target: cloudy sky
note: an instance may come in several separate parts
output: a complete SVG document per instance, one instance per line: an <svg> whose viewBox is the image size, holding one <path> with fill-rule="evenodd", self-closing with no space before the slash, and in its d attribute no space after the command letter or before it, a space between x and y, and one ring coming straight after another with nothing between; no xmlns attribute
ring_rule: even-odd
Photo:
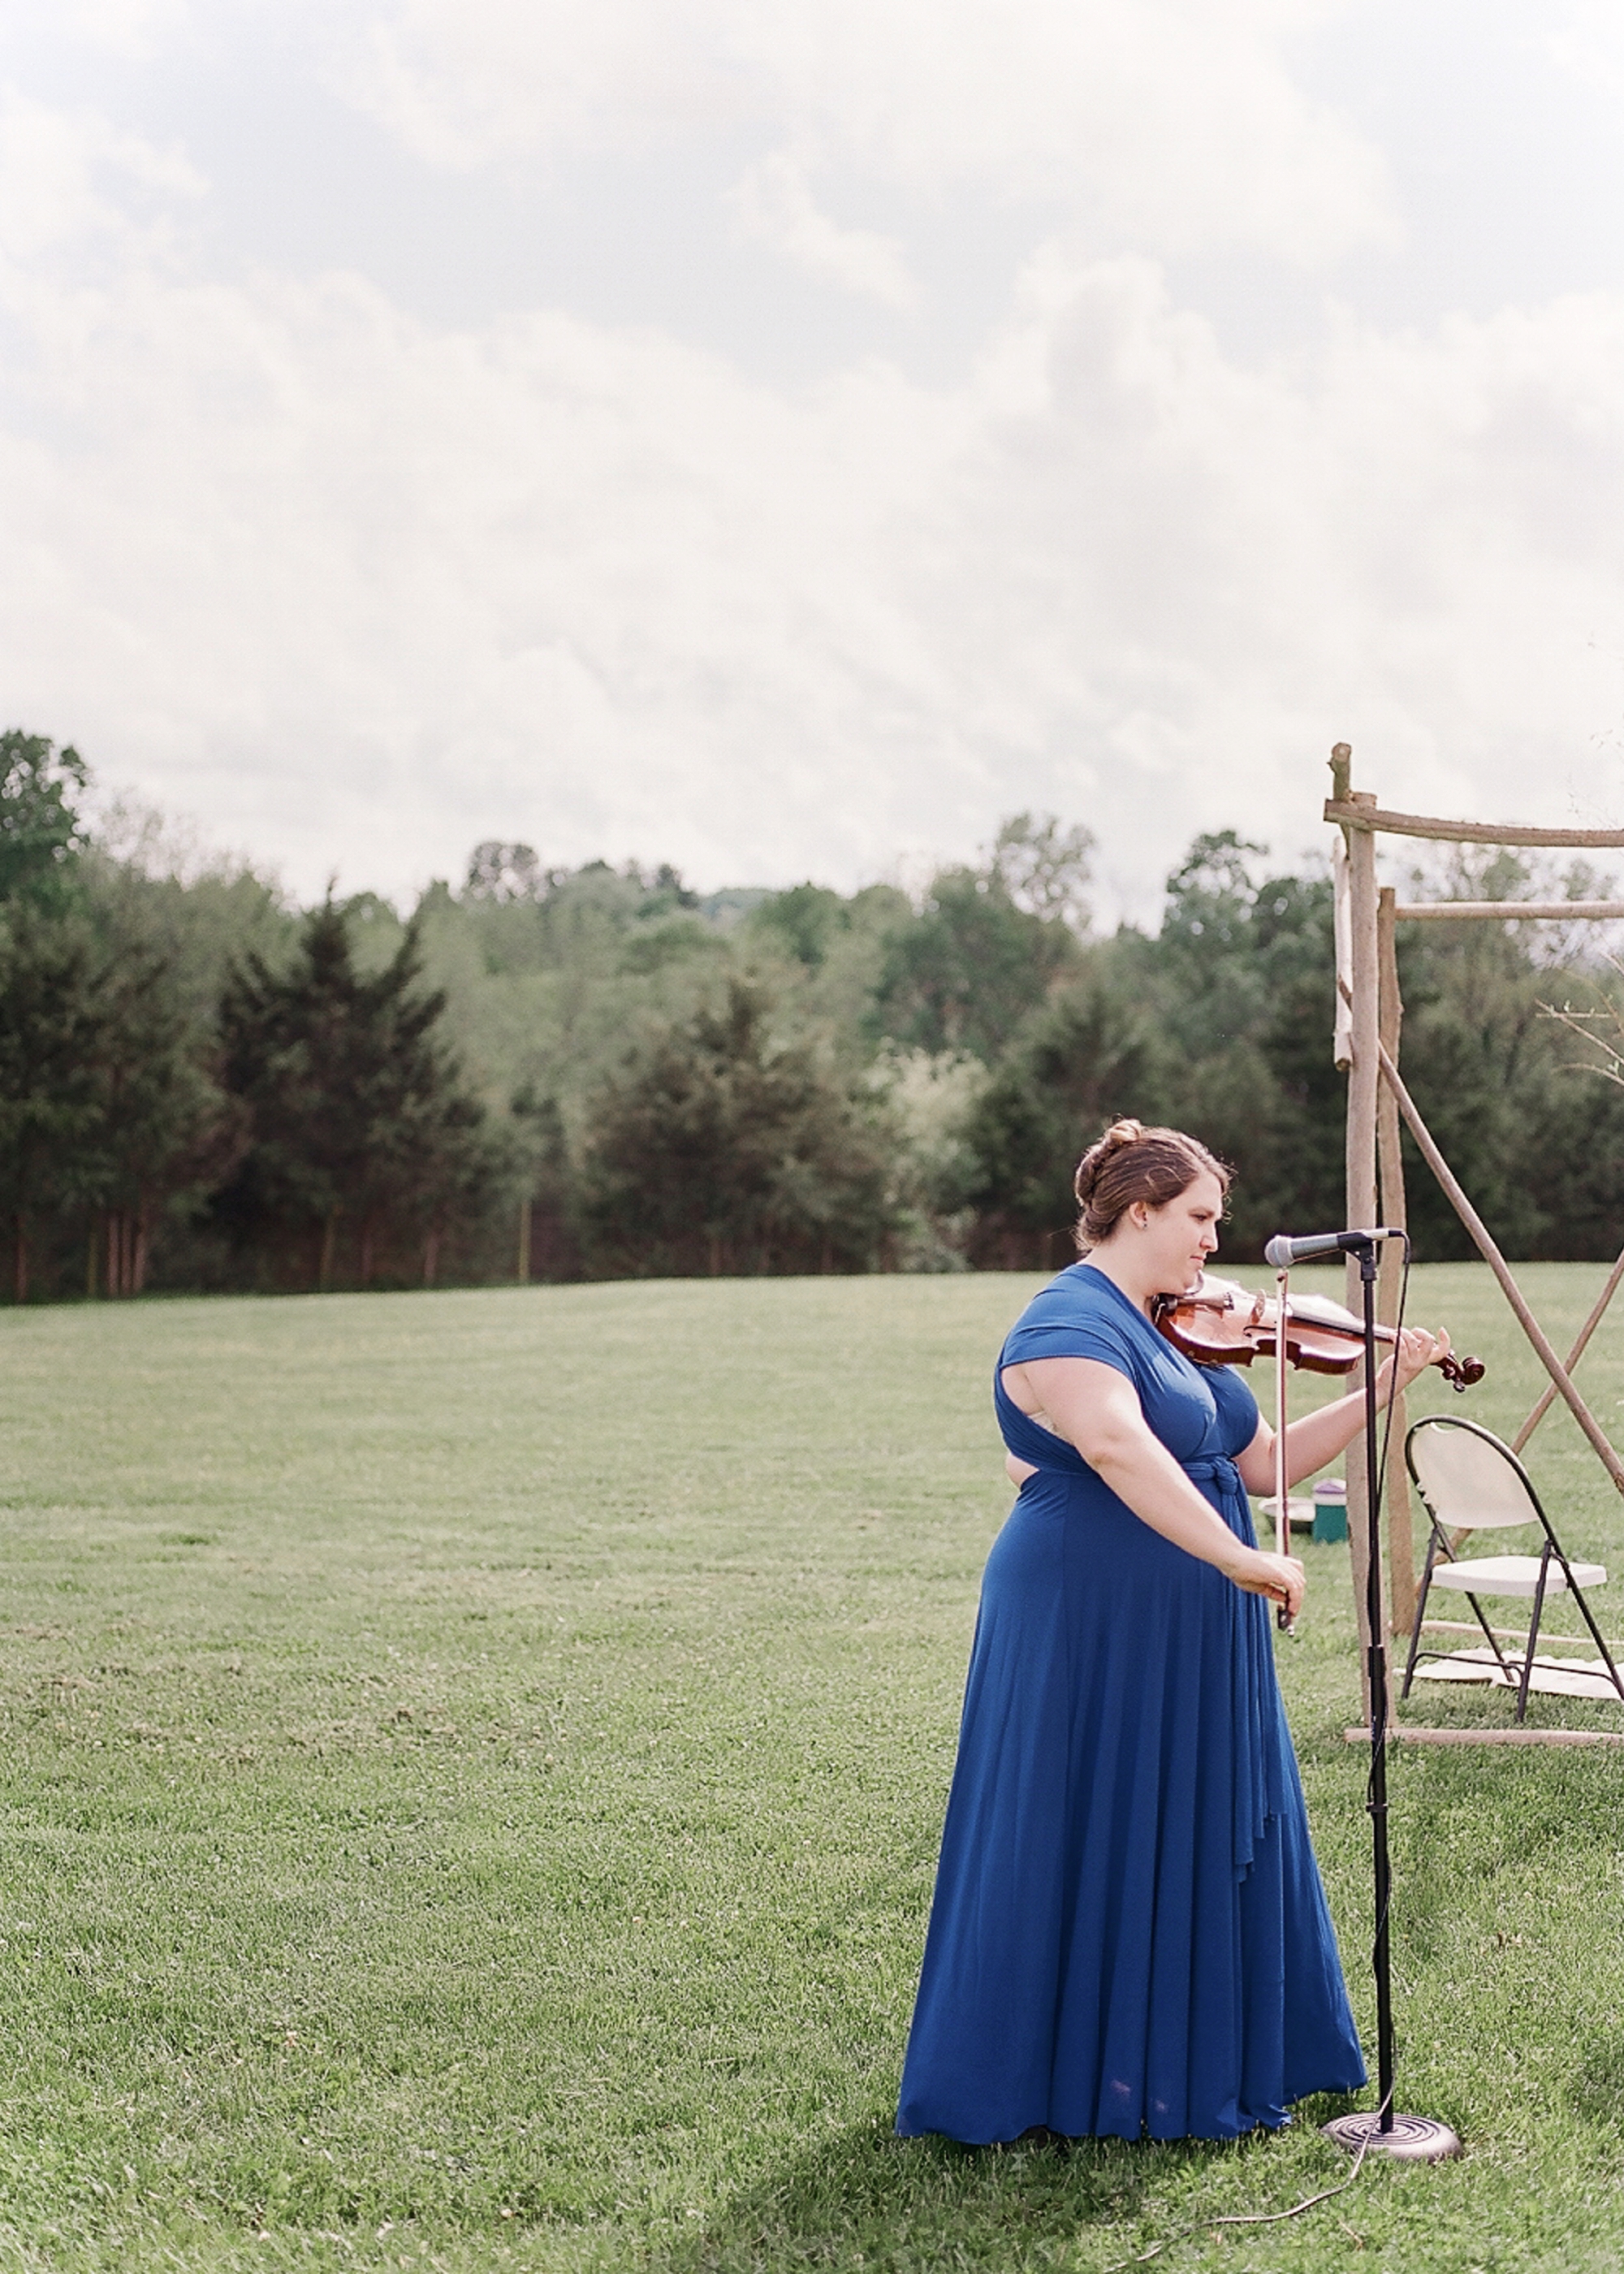
<svg viewBox="0 0 1624 2274"><path fill-rule="evenodd" d="M0 75L0 712L82 748L99 776L277 867L290 887L411 891L487 836L528 839L550 861L673 859L698 884L861 881L970 852L1012 809L1049 809L1096 830L1105 910L1152 911L1160 878L1197 829L1234 824L1291 857L1317 841L1329 743L1352 740L1358 780L1410 809L1591 825L1624 822L1624 17L1595 0L9 0Z"/></svg>

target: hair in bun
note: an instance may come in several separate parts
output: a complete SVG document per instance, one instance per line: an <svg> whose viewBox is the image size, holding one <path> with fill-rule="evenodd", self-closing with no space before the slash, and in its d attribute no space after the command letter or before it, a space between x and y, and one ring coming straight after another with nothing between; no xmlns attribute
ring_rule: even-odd
<svg viewBox="0 0 1624 2274"><path fill-rule="evenodd" d="M1169 1128L1143 1126L1135 1118L1116 1119L1083 1156L1075 1174L1074 1190L1081 1212L1075 1231L1079 1251L1086 1254L1110 1235L1129 1207L1140 1201L1152 1208L1162 1206L1185 1190L1201 1173L1212 1174L1227 1194L1232 1172L1198 1140Z"/></svg>

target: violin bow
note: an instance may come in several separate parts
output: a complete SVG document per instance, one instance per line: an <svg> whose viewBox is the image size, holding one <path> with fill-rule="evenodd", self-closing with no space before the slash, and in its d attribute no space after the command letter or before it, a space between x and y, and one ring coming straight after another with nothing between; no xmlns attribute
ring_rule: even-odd
<svg viewBox="0 0 1624 2274"><path fill-rule="evenodd" d="M1290 1539L1286 1439L1289 1365L1287 1322L1289 1316L1289 1274L1286 1269L1277 1269L1276 1364L1276 1424L1274 1441L1276 1552L1283 1557L1290 1554ZM1276 1603L1276 1624L1281 1631L1290 1636L1295 1630L1285 1603Z"/></svg>

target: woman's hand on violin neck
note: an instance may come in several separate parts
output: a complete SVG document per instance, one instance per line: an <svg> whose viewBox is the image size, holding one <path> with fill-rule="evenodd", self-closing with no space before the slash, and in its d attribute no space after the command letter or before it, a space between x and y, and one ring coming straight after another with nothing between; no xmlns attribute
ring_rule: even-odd
<svg viewBox="0 0 1624 2274"><path fill-rule="evenodd" d="M1394 1374L1396 1369L1398 1389L1404 1389L1431 1365L1450 1350L1450 1339L1447 1329L1435 1336L1425 1329L1411 1329L1400 1331L1392 1356L1380 1367L1377 1379L1380 1396L1387 1397L1392 1386Z"/></svg>
<svg viewBox="0 0 1624 2274"><path fill-rule="evenodd" d="M1364 1426L1364 1393L1353 1391L1330 1404L1291 1420L1286 1432L1288 1487L1314 1474L1343 1450ZM1447 1333L1435 1337L1425 1329L1409 1329L1402 1332L1392 1356L1377 1371L1378 1400L1386 1401L1397 1367L1399 1388L1406 1387L1450 1346ZM1237 1464L1247 1492L1260 1498L1275 1491L1274 1434L1261 1420L1252 1442L1241 1455Z"/></svg>
<svg viewBox="0 0 1624 2274"><path fill-rule="evenodd" d="M1300 1609L1305 1589L1304 1568L1298 1559L1252 1549L1227 1574L1243 1592L1263 1596L1284 1607L1289 1618L1294 1618Z"/></svg>

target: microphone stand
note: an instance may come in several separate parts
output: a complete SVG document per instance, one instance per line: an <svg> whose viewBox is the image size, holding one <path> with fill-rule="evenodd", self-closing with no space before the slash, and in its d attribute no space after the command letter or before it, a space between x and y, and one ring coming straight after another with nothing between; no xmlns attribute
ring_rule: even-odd
<svg viewBox="0 0 1624 2274"><path fill-rule="evenodd" d="M1289 1316L1288 1269L1282 1267L1276 1271L1276 1353L1275 1494L1276 1552L1284 1558L1291 1553L1287 1446L1289 1376L1288 1321ZM1276 1630L1288 1636L1295 1635L1295 1628L1284 1603L1276 1606Z"/></svg>
<svg viewBox="0 0 1624 2274"><path fill-rule="evenodd" d="M1372 1826L1375 1935L1372 1959L1376 1984L1380 2106L1376 2110L1350 2112L1322 2126L1323 2131L1350 2152L1377 2152L1396 2159L1433 2163L1462 2153L1462 2142L1451 2127L1436 2119L1394 2114L1395 2052L1391 1989L1389 1923L1391 1878L1387 1831L1387 1760L1388 1672L1383 1615L1380 1540L1382 1485L1378 1441L1375 1314L1376 1242L1367 1236L1352 1246L1353 1235L1347 1236L1360 1265L1365 1347L1364 1383L1368 1555L1366 1602L1369 1640L1367 1653L1372 1751L1367 1805Z"/></svg>

